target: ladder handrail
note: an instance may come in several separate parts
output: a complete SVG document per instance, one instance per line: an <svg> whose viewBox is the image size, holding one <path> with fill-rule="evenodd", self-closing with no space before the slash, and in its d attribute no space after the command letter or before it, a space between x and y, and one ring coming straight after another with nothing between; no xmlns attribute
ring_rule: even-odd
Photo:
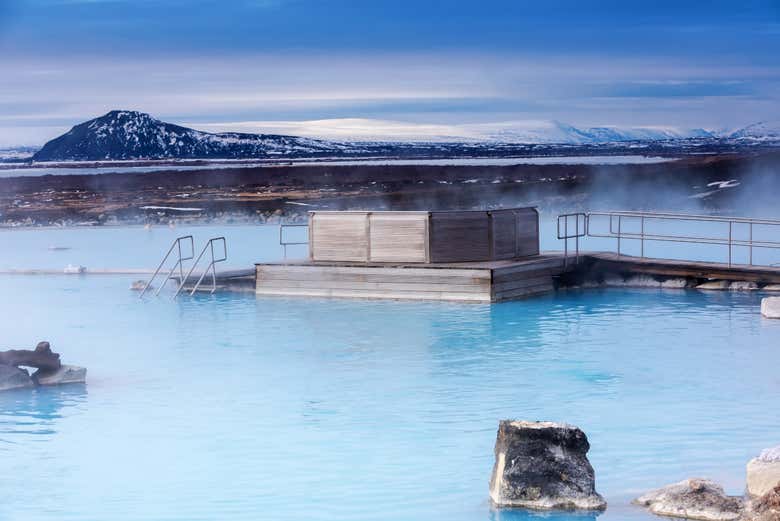
<svg viewBox="0 0 780 521"><path fill-rule="evenodd" d="M144 287L139 296L141 299L151 286L153 282L168 259L175 249L177 249L178 259L169 272L167 277L154 294L158 296L162 288L171 279L174 272L178 266L181 275L183 275L183 261L190 260L194 257L194 242L192 234L176 238L149 280ZM187 257L182 255L181 243L189 238L190 249L190 253Z"/></svg>
<svg viewBox="0 0 780 521"><path fill-rule="evenodd" d="M309 244L308 240L304 242L298 241L285 241L284 236L284 230L287 228L292 228L309 227L309 223L280 223L279 230L279 243L283 250L283 257L286 261L287 257L287 247L294 245L307 245Z"/></svg>
<svg viewBox="0 0 780 521"><path fill-rule="evenodd" d="M227 254L226 241L224 236L209 239L186 275L180 281L179 287L173 296L174 300L182 290L200 261L208 250L211 254L211 260L206 268L190 292L191 297L196 292L207 273L211 270L212 278L212 286L211 293L216 292L216 271L215 264L227 260ZM221 258L215 257L214 250L214 243L221 240L223 251Z"/></svg>

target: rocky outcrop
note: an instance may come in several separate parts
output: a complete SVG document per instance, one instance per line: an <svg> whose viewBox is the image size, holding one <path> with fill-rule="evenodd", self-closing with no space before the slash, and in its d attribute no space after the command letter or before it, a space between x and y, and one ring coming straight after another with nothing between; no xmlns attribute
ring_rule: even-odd
<svg viewBox="0 0 780 521"><path fill-rule="evenodd" d="M729 289L732 291L755 291L759 289L759 285L755 282L749 281L732 281L729 285Z"/></svg>
<svg viewBox="0 0 780 521"><path fill-rule="evenodd" d="M738 281L717 280L705 282L696 286L696 289L703 290L719 290L742 291L754 291L760 289L757 283L750 281Z"/></svg>
<svg viewBox="0 0 780 521"><path fill-rule="evenodd" d="M761 313L764 317L769 318L776 319L780 319L780 297L766 297L761 300Z"/></svg>
<svg viewBox="0 0 780 521"><path fill-rule="evenodd" d="M731 287L729 281L721 280L711 281L700 284L696 286L696 289L701 290L727 290Z"/></svg>
<svg viewBox="0 0 780 521"><path fill-rule="evenodd" d="M46 370L57 370L60 366L60 354L52 352L49 342L43 341L38 343L34 350L20 350L14 349L0 352L0 364L15 366L20 366L33 367Z"/></svg>
<svg viewBox="0 0 780 521"><path fill-rule="evenodd" d="M494 505L501 507L518 507L545 510L563 509L568 510L604 510L607 502L595 491L595 480L594 471L586 455L590 447L585 433L577 427L561 423L504 420L500 422L495 447L495 462L490 483L490 497Z"/></svg>
<svg viewBox="0 0 780 521"><path fill-rule="evenodd" d="M636 504L646 507L651 512L657 515L707 521L735 521L740 519L743 513L744 505L742 498L727 496L721 486L707 479L692 478L647 493L635 500Z"/></svg>
<svg viewBox="0 0 780 521"><path fill-rule="evenodd" d="M56 385L68 383L84 383L86 378L86 369L81 367L66 365L61 364L59 354L52 351L49 342L43 341L38 343L34 350L14 350L0 351L0 391L22 387L32 387L38 385ZM37 368L37 370L31 377L26 369L19 368L20 366Z"/></svg>
<svg viewBox="0 0 780 521"><path fill-rule="evenodd" d="M0 391L29 387L33 387L34 383L26 370L13 366L0 364Z"/></svg>
<svg viewBox="0 0 780 521"><path fill-rule="evenodd" d="M756 458L749 461L747 465L747 494L752 497L760 497L766 495L780 485L780 446L766 449Z"/></svg>
<svg viewBox="0 0 780 521"><path fill-rule="evenodd" d="M148 281L141 280L137 280L132 282L130 286L130 290L137 291L142 291L146 288L147 282ZM150 285L149 289L153 289Z"/></svg>
<svg viewBox="0 0 780 521"><path fill-rule="evenodd" d="M671 278L665 280L661 282L661 287L668 289L683 289L688 287L689 283L686 279L682 278Z"/></svg>
<svg viewBox="0 0 780 521"><path fill-rule="evenodd" d="M780 484L761 497L751 500L748 504L747 512L741 521L780 521Z"/></svg>
<svg viewBox="0 0 780 521"><path fill-rule="evenodd" d="M71 383L86 383L86 368L69 365L62 365L57 370L49 371L37 370L32 376L32 380L39 385L57 385Z"/></svg>

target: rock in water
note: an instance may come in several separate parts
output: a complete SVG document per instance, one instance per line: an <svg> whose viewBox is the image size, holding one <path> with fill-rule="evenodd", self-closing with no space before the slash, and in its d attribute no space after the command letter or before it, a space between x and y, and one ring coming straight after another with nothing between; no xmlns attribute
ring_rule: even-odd
<svg viewBox="0 0 780 521"><path fill-rule="evenodd" d="M2 391L19 388L31 387L35 386L33 380L31 379L27 370L18 368L14 366L0 364L0 391Z"/></svg>
<svg viewBox="0 0 780 521"><path fill-rule="evenodd" d="M727 496L721 486L709 480L696 478L692 478L647 493L634 501L636 504L646 507L654 514L662 516L667 516L706 521L732 521L740 519L744 506L742 498Z"/></svg>
<svg viewBox="0 0 780 521"><path fill-rule="evenodd" d="M762 299L761 304L761 314L767 318L780 319L780 297L767 297Z"/></svg>
<svg viewBox="0 0 780 521"><path fill-rule="evenodd" d="M71 383L85 383L86 379L86 368L69 365L62 365L59 369L52 371L44 371L38 370L33 374L32 379L39 385L55 385Z"/></svg>
<svg viewBox="0 0 780 521"><path fill-rule="evenodd" d="M519 507L544 510L563 509L602 510L606 508L606 502L595 490L594 471L586 455L590 447L585 433L577 427L560 423L504 420L500 422L495 447L495 462L490 484L490 496L493 503L500 507Z"/></svg>
<svg viewBox="0 0 780 521"><path fill-rule="evenodd" d="M730 286L730 282L723 280L713 281L707 282L697 285L695 289L704 290L728 290Z"/></svg>
<svg viewBox="0 0 780 521"><path fill-rule="evenodd" d="M729 284L729 289L733 291L755 291L759 289L757 283L750 281L734 281Z"/></svg>
<svg viewBox="0 0 780 521"><path fill-rule="evenodd" d="M766 494L754 500L750 501L748 511L742 521L780 521L780 484Z"/></svg>
<svg viewBox="0 0 780 521"><path fill-rule="evenodd" d="M147 282L143 280L136 280L131 283L130 288L131 290L136 291L142 291L146 288ZM149 289L153 289L153 288L150 284Z"/></svg>
<svg viewBox="0 0 780 521"><path fill-rule="evenodd" d="M766 449L756 458L749 461L747 465L747 491L750 496L757 497L763 496L773 490L780 485L780 446Z"/></svg>

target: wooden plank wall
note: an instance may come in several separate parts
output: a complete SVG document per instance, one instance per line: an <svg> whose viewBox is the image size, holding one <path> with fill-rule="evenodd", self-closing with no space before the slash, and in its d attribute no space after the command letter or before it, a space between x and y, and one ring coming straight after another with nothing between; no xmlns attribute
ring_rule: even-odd
<svg viewBox="0 0 780 521"><path fill-rule="evenodd" d="M310 258L315 261L436 263L481 261L509 259L539 254L538 214L533 208L489 211L437 212L311 212L310 217Z"/></svg>
<svg viewBox="0 0 780 521"><path fill-rule="evenodd" d="M310 259L317 261L386 262L428 262L428 212L311 212L310 217Z"/></svg>
<svg viewBox="0 0 780 521"><path fill-rule="evenodd" d="M519 263L505 267L492 269L491 301L498 302L528 297L554 291L553 277L559 275L563 269L563 258L548 258L533 262Z"/></svg>
<svg viewBox="0 0 780 521"><path fill-rule="evenodd" d="M257 295L325 297L436 300L468 302L491 302L491 269L420 268L412 267L291 265L257 265Z"/></svg>
<svg viewBox="0 0 780 521"><path fill-rule="evenodd" d="M312 212L310 216L309 228L310 232L310 259L320 261L366 261L369 257L369 248L367 218L369 212Z"/></svg>
<svg viewBox="0 0 780 521"><path fill-rule="evenodd" d="M516 257L518 244L517 229L517 217L514 211L508 210L490 211L491 225L491 238L492 258L496 260L503 259L510 259Z"/></svg>
<svg viewBox="0 0 780 521"><path fill-rule="evenodd" d="M429 236L430 246L430 262L457 262L484 261L490 259L490 220L487 212L463 211L465 212L431 212L430 219L430 232Z"/></svg>
<svg viewBox="0 0 780 521"><path fill-rule="evenodd" d="M374 262L428 262L428 212L413 213L407 212L373 212L369 216L370 260Z"/></svg>
<svg viewBox="0 0 780 521"><path fill-rule="evenodd" d="M491 236L492 258L495 260L525 257L539 254L539 239L538 214L534 208L523 208L519 209L495 210L490 211L491 223Z"/></svg>
<svg viewBox="0 0 780 521"><path fill-rule="evenodd" d="M516 257L523 257L537 255L540 253L539 244L539 215L536 209L532 208L522 208L513 210L516 217L516 230L517 244Z"/></svg>

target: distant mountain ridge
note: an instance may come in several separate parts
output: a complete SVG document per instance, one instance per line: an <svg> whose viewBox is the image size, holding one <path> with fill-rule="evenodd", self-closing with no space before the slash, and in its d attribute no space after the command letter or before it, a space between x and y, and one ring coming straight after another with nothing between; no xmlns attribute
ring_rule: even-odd
<svg viewBox="0 0 780 521"><path fill-rule="evenodd" d="M580 128L557 121L542 121L529 124L507 124L505 129L495 132L488 133L486 137L491 140L508 142L556 144L597 144L636 141L661 141L700 138L714 138L714 134L703 129L682 130L671 127L616 127L606 126L600 127Z"/></svg>
<svg viewBox="0 0 780 521"><path fill-rule="evenodd" d="M511 153L521 147L540 145L594 146L635 143L645 144L710 143L738 146L767 145L780 147L780 123L762 122L731 131L710 131L703 129L682 130L672 127L602 127L580 128L556 121L519 122L493 125L462 125L463 136L456 135L423 144L403 141L383 142L361 142L335 141L279 134L260 134L231 132L211 133L164 122L142 112L114 110L102 116L74 126L70 131L46 143L33 157L33 161L85 161L147 159L251 159L321 157L363 157L373 155L444 155L451 154L462 155L488 152L492 154Z"/></svg>
<svg viewBox="0 0 780 521"><path fill-rule="evenodd" d="M33 157L34 161L74 160L170 159L187 158L214 158L225 159L253 157L273 157L289 155L318 155L324 152L330 154L343 148L342 144L292 136L264 134L223 133L217 134L204 132L160 121L145 113L115 110L95 119L76 125L67 133L46 143Z"/></svg>

